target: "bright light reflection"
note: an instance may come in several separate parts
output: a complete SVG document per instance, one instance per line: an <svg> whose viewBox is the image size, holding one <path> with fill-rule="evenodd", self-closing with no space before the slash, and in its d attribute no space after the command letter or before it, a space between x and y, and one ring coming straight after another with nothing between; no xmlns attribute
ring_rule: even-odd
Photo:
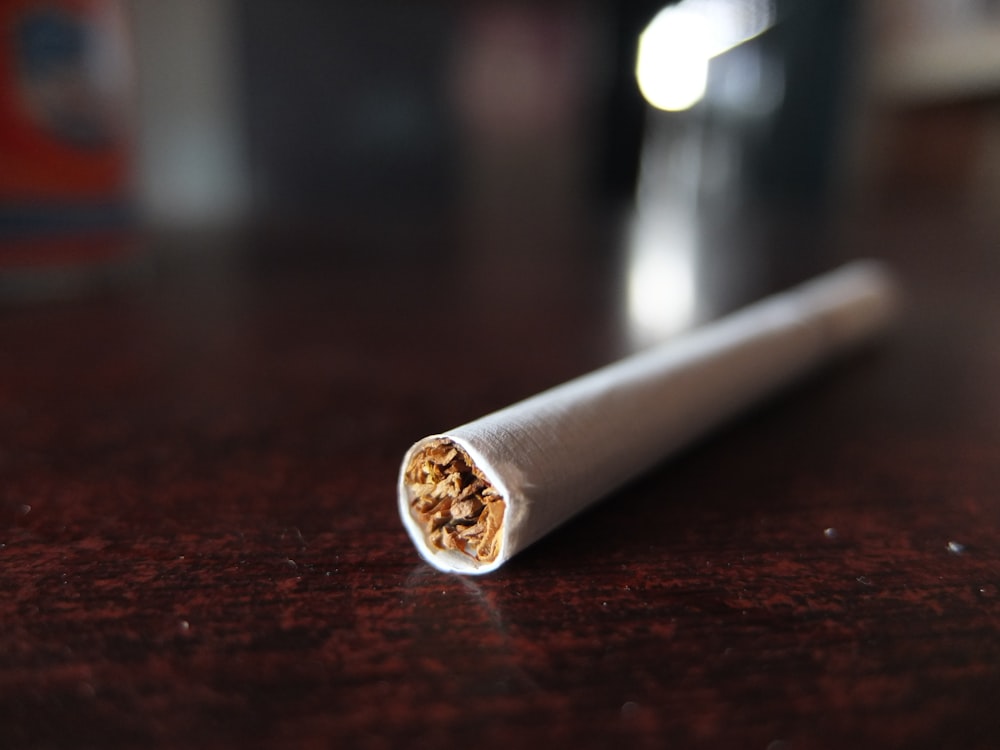
<svg viewBox="0 0 1000 750"><path fill-rule="evenodd" d="M672 211L654 218L640 213L633 225L629 245L627 276L627 299L630 334L636 347L647 345L679 332L690 326L694 319L696 302L695 254L696 248L695 228L692 215L684 216Z"/></svg>
<svg viewBox="0 0 1000 750"><path fill-rule="evenodd" d="M680 111L690 108L704 97L707 85L709 60L714 57L760 34L774 23L774 0L685 0L660 11L640 36L635 71L637 82L644 97L654 107L668 111Z"/></svg>

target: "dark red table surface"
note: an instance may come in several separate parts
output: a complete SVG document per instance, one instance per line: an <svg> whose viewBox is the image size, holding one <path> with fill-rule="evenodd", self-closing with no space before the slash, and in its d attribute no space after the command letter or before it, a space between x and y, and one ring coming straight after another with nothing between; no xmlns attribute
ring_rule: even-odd
<svg viewBox="0 0 1000 750"><path fill-rule="evenodd" d="M665 747L999 747L1000 732L1000 218L987 206L924 204L868 209L830 226L802 218L744 231L717 224L699 256L701 317L710 317L845 259L871 254L892 261L907 292L906 312L889 340L804 382L635 482L486 578L438 574L418 559L396 516L395 482L401 455L409 444L627 353L622 237L609 222L414 221L310 232L279 230L225 237L155 235L142 240L139 262L111 284L61 301L7 304L0 311L0 741L3 747Z"/></svg>

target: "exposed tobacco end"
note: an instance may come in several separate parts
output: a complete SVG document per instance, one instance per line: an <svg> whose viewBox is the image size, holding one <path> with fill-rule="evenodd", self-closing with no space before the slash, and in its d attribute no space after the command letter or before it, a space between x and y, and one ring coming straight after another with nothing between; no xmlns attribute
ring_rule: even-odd
<svg viewBox="0 0 1000 750"><path fill-rule="evenodd" d="M505 508L505 501L463 450L458 445L447 439L436 439L414 453L406 469L405 478L411 499L411 509L421 525L428 541L433 547L443 550L458 550L478 561L488 563L494 561L499 553L500 538Z"/></svg>

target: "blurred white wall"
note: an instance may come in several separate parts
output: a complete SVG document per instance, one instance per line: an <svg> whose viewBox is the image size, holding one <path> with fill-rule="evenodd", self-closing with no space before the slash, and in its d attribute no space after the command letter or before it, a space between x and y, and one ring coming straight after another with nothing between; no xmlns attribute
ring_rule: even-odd
<svg viewBox="0 0 1000 750"><path fill-rule="evenodd" d="M138 80L138 113L136 190L145 221L155 226L191 226L224 225L240 220L249 210L250 190L241 113L236 0L130 0L133 22Z"/></svg>
<svg viewBox="0 0 1000 750"><path fill-rule="evenodd" d="M976 97L995 97L1000 91L1000 3L996 0L884 0L873 6L878 37L874 50L875 80L880 95L893 102L911 104L931 104Z"/></svg>

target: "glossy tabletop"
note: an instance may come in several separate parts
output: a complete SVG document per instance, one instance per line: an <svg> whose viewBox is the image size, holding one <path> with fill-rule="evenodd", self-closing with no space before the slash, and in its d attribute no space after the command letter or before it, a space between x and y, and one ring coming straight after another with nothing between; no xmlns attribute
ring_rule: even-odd
<svg viewBox="0 0 1000 750"><path fill-rule="evenodd" d="M137 260L100 287L55 300L5 302L0 319L0 742L11 748L253 747L830 747L996 747L1000 742L1000 225L994 210L929 202L872 208L822 221L804 217L701 225L701 242L658 278L666 306L642 302L657 262L644 267L617 218L565 213L525 223L487 214L229 234L149 235L138 242ZM395 483L402 454L413 440L471 419L859 255L887 258L899 275L907 298L903 316L888 340L803 382L643 476L489 576L468 578L439 574L418 559L396 515Z"/></svg>

